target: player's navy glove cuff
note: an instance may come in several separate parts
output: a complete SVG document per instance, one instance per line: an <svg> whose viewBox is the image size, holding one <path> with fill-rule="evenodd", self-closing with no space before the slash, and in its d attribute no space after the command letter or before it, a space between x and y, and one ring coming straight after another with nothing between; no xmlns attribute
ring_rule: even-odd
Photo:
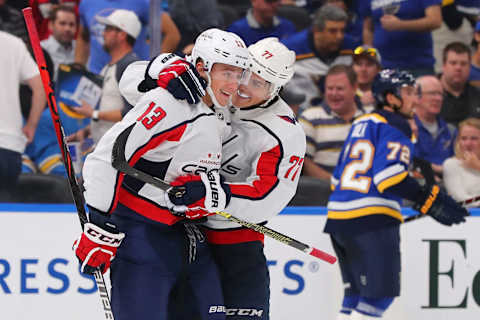
<svg viewBox="0 0 480 320"><path fill-rule="evenodd" d="M428 214L437 221L442 224L449 226L460 223L465 222L465 217L469 215L467 210L456 203L454 199L440 189L439 185L433 184L435 185L425 185L413 208L423 214Z"/></svg>

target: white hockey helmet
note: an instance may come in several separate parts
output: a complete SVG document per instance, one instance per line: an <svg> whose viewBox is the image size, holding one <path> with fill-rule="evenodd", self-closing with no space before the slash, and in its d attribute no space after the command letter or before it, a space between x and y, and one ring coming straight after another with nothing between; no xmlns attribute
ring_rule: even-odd
<svg viewBox="0 0 480 320"><path fill-rule="evenodd" d="M214 63L221 63L247 69L249 65L249 57L248 50L243 40L236 34L215 28L211 28L201 33L197 38L191 54L192 63L196 64L198 57L203 60L206 71L210 72Z"/></svg>
<svg viewBox="0 0 480 320"><path fill-rule="evenodd" d="M294 65L296 58L295 51L290 50L275 37L271 37L260 40L249 46L248 49L250 56L250 70L252 74L256 74L272 84L271 97L269 100L277 95L282 86L283 86L293 77L294 71Z"/></svg>
<svg viewBox="0 0 480 320"><path fill-rule="evenodd" d="M213 102L218 107L224 107L227 105L221 105L217 100L211 87L212 80L210 74L212 68L215 63L221 63L241 68L248 71L249 63L249 55L247 47L240 37L233 33L221 30L216 28L212 28L201 33L197 38L191 54L191 62L195 65L199 57L203 61L208 80L208 84L206 90Z"/></svg>

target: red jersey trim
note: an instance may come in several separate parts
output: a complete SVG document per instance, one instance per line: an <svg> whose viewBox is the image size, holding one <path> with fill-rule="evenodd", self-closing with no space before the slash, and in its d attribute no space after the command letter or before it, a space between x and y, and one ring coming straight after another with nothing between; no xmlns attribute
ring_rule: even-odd
<svg viewBox="0 0 480 320"><path fill-rule="evenodd" d="M179 141L183 135L188 125L185 124L163 132L154 137L146 144L142 147L136 150L130 158L129 162L130 166L134 166L137 161L148 151L155 148L159 145L165 141ZM117 175L117 180L115 194L114 198L113 203L109 212L112 213L115 209L119 200L119 195L125 174L119 172ZM132 208L130 208L128 204L127 204L122 201L122 203L131 209L143 215L145 215ZM124 193L121 194L124 195Z"/></svg>
<svg viewBox="0 0 480 320"><path fill-rule="evenodd" d="M282 151L278 145L270 150L262 153L258 161L256 169L256 174L259 178L250 185L230 184L232 196L237 197L253 199L262 199L271 192L272 189L278 184L279 180L277 176L279 164L280 164Z"/></svg>
<svg viewBox="0 0 480 320"><path fill-rule="evenodd" d="M151 220L162 223L168 225L172 225L182 219L181 217L177 217L173 215L166 209L160 207L148 201L138 197L132 194L123 188L121 188L119 192L119 202L123 205L143 216Z"/></svg>
<svg viewBox="0 0 480 320"><path fill-rule="evenodd" d="M204 229L208 242L214 244L231 244L242 243L246 242L259 241L264 242L264 235L253 230L249 229L226 230L218 230L208 229Z"/></svg>

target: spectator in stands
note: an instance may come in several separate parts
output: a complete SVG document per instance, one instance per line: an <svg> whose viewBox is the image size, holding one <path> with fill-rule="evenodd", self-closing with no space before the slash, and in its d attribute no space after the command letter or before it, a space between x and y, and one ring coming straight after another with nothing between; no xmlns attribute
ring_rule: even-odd
<svg viewBox="0 0 480 320"><path fill-rule="evenodd" d="M138 57L144 60L148 60L149 56L149 47L146 41L147 28L149 20L149 0L118 0L114 1L108 0L82 0L79 7L80 21L79 33L75 53L75 62L85 66L89 60L88 69L97 74L107 64L110 59L109 54L103 50L103 25L97 22L95 17L99 15L104 17L110 14L114 9L127 9L135 12L142 24L142 29L135 43L134 50ZM167 13L163 12L161 17L162 21L162 41L161 48L162 52L174 52L180 40L180 35L176 26Z"/></svg>
<svg viewBox="0 0 480 320"><path fill-rule="evenodd" d="M468 83L471 61L471 53L470 49L466 44L459 42L452 42L445 47L443 51L443 73L439 76L444 90L444 94L441 115L447 122L457 126L459 122L469 117L480 117L480 89L473 86Z"/></svg>
<svg viewBox="0 0 480 320"><path fill-rule="evenodd" d="M339 154L350 129L352 121L357 117L366 113L355 93L357 89L357 85L356 74L350 66L342 65L336 65L330 68L326 76L325 85L325 99L321 105L308 108L301 113L299 120L305 130L307 141L307 148L304 166L304 174L310 176L325 180L329 180L332 172L337 162Z"/></svg>
<svg viewBox="0 0 480 320"><path fill-rule="evenodd" d="M443 89L439 80L434 76L421 76L417 80L419 87L419 98L418 103L415 107L415 113L414 117L418 132L417 141L415 145L414 152L415 156L430 162L435 173L441 176L442 172L442 165L445 160L453 155L453 148L456 131L455 127L446 123L439 115L441 110L443 98Z"/></svg>
<svg viewBox="0 0 480 320"><path fill-rule="evenodd" d="M235 33L241 37L247 46L267 37L275 37L281 39L287 38L295 33L296 31L295 25L290 21L284 18L279 17L276 15L280 4L280 0L251 0L251 7L247 12L246 17L234 22L232 25L227 28L227 31Z"/></svg>
<svg viewBox="0 0 480 320"><path fill-rule="evenodd" d="M362 43L363 25L363 20L360 15L360 9L361 1L335 0L326 0L325 3L337 6L341 8L347 13L348 17L348 21L345 32L345 37L350 37L352 42L355 47L360 46L363 42Z"/></svg>
<svg viewBox="0 0 480 320"><path fill-rule="evenodd" d="M382 56L382 64L384 68L408 70L417 77L421 75L434 74L434 66L433 45L431 32L440 27L442 23L441 6L442 0L406 0L402 1L365 1L361 8L361 14L364 18L363 31L363 40L365 44L372 45L379 50Z"/></svg>
<svg viewBox="0 0 480 320"><path fill-rule="evenodd" d="M32 13L37 29L38 34L41 41L47 39L51 33L51 29L49 23L55 8L60 5L65 6L72 8L77 20L78 18L78 6L81 0L28 0L29 5L32 9Z"/></svg>
<svg viewBox="0 0 480 320"><path fill-rule="evenodd" d="M223 19L216 0L168 0L168 11L173 21L178 28L181 36L180 42L177 47L182 50L188 45L193 45L198 35L207 29L212 28L221 28ZM208 7L208 11L204 9Z"/></svg>
<svg viewBox="0 0 480 320"><path fill-rule="evenodd" d="M317 10L312 22L312 27L296 34L282 41L287 47L296 52L295 74L288 86L298 93L302 93L306 95L306 100L301 106L303 109L312 105L312 100L323 96L323 84L325 75L330 67L337 64L341 64L350 65L352 61L351 50L341 50L344 48L353 48L349 44L344 42L344 34L348 17L344 10L335 6L329 5L325 5Z"/></svg>
<svg viewBox="0 0 480 320"><path fill-rule="evenodd" d="M45 40L41 41L41 46L48 52L54 63L54 78L56 81L58 68L59 64L70 64L74 62L75 39L74 39L77 28L77 20L74 9L70 6L60 5L53 9L51 13L51 18L49 22L49 28L51 31L51 35Z"/></svg>
<svg viewBox="0 0 480 320"><path fill-rule="evenodd" d="M474 45L475 51L472 57L472 63L471 61L469 80L471 84L477 87L480 87L480 44L479 46L480 40L480 20L476 25L474 33L473 43Z"/></svg>
<svg viewBox="0 0 480 320"><path fill-rule="evenodd" d="M480 196L480 119L476 118L469 118L459 123L459 130L455 145L455 157L448 158L444 163L444 183L447 191L456 201L463 201ZM477 201L468 206L473 206L478 207L480 203Z"/></svg>
<svg viewBox="0 0 480 320"><path fill-rule="evenodd" d="M46 103L46 99L38 69L30 54L22 40L5 32L0 31L0 43L3 47L0 51L0 96L2 100L2 106L0 109L0 189L11 189L16 182L21 170L21 156L27 143L29 143L33 140L36 128L41 114ZM19 95L19 86L21 82L26 82L33 91L32 102L28 119L24 126L22 122L22 118Z"/></svg>
<svg viewBox="0 0 480 320"><path fill-rule="evenodd" d="M120 93L118 84L123 73L127 66L138 59L133 50L136 38L140 35L142 26L140 21L136 14L132 11L123 9L114 10L108 17L97 16L96 19L105 26L103 33L105 50L110 54L111 58L110 62L102 69L100 73L104 78L102 93L99 104L99 108L95 109L84 101L80 107L74 107L75 112L92 119L91 125L70 136L68 141L81 141L90 133L92 136L94 143L97 143L103 134L116 122L120 121L125 114L132 108Z"/></svg>
<svg viewBox="0 0 480 320"><path fill-rule="evenodd" d="M374 107L375 101L372 92L372 84L375 77L382 69L381 62L381 57L377 49L367 45L357 47L354 51L352 67L357 76L357 80L358 86L357 93L364 107Z"/></svg>
<svg viewBox="0 0 480 320"><path fill-rule="evenodd" d="M6 0L0 0L0 31L4 31L20 38L26 43L28 42L28 36L22 13L18 10L6 4Z"/></svg>

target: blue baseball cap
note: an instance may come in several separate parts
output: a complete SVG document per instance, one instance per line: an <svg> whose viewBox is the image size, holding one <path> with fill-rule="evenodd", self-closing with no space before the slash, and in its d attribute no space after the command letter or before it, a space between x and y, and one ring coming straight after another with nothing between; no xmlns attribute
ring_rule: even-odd
<svg viewBox="0 0 480 320"><path fill-rule="evenodd" d="M475 32L480 32L480 21L478 22L477 23L475 28Z"/></svg>

